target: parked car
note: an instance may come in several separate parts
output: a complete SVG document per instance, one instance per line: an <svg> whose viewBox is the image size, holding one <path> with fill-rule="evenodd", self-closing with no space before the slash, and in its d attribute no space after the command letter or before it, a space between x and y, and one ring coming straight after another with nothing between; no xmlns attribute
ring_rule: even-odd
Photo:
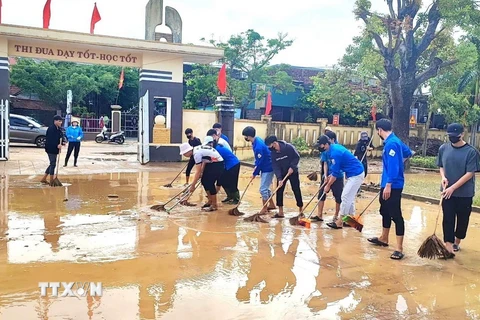
<svg viewBox="0 0 480 320"><path fill-rule="evenodd" d="M10 142L19 143L30 143L35 144L39 147L43 147L45 146L47 127L36 120L30 117L21 115L14 114L10 114Z"/></svg>

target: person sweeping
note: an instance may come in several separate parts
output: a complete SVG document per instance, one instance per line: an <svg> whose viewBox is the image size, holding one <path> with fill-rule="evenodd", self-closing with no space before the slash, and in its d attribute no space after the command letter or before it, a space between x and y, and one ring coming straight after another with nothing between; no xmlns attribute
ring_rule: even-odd
<svg viewBox="0 0 480 320"><path fill-rule="evenodd" d="M201 145L202 144L200 139L194 136L193 131L191 128L187 128L184 132L188 140L189 145L193 148L194 148ZM191 173L191 172L195 164L195 163L194 159L192 154L189 160L186 170L186 176L185 185L188 185Z"/></svg>
<svg viewBox="0 0 480 320"><path fill-rule="evenodd" d="M66 137L68 141L68 147L67 154L65 160L64 167L67 167L70 156L74 151L74 167L77 167L78 158L80 149L81 141L84 136L82 129L79 125L79 123L77 120L73 120L70 126L66 130Z"/></svg>
<svg viewBox="0 0 480 320"><path fill-rule="evenodd" d="M371 139L366 131L362 131L360 135L360 138L357 144L354 152L354 156L359 160L361 161L364 168L365 175L365 179L368 173L368 165L366 153L367 151L371 151L375 148L373 144L372 143Z"/></svg>
<svg viewBox="0 0 480 320"><path fill-rule="evenodd" d="M411 151L392 131L392 124L390 120L386 119L382 119L376 122L377 133L384 142L384 146L382 158L383 166L383 170L381 180L381 187L379 200L380 202L380 213L382 217L382 225L383 227L381 236L367 239L370 243L380 246L387 247L389 242L389 234L392 221L395 223L397 246L390 258L396 260L400 260L404 257L403 248L403 242L405 230L405 225L401 208L401 198L404 185L404 160L413 155Z"/></svg>
<svg viewBox="0 0 480 320"><path fill-rule="evenodd" d="M220 145L216 142L212 136L207 136L204 140L204 145L209 146L215 148L224 160L225 169L216 184L217 185L217 194L222 186L227 196L222 202L228 204L234 204L235 205L239 203L240 195L238 188L238 184L240 168L240 162L238 158L230 151L226 148Z"/></svg>
<svg viewBox="0 0 480 320"><path fill-rule="evenodd" d="M217 192L215 184L221 176L224 170L224 161L220 154L213 147L207 146L198 146L194 148L187 142L180 145L180 155L188 158L193 155L195 163L195 175L188 192L192 193L195 191L197 182L200 180L202 185L208 196L208 202L202 209L208 212L216 211L218 207L217 204Z"/></svg>
<svg viewBox="0 0 480 320"><path fill-rule="evenodd" d="M222 146L226 148L230 151L233 151L231 147L228 142L221 137L216 129L211 129L207 132L206 136L212 136L217 143Z"/></svg>
<svg viewBox="0 0 480 320"><path fill-rule="evenodd" d="M259 175L260 175L260 189L259 189L262 199L263 207L259 214L264 214L271 210L275 210L276 208L274 201L270 198L272 193L270 188L272 184L274 175L271 159L271 153L262 138L256 136L256 130L253 126L248 126L243 129L242 134L246 142L251 142L255 160L255 167L252 176L253 179ZM270 200L268 206L264 206L268 199Z"/></svg>
<svg viewBox="0 0 480 320"><path fill-rule="evenodd" d="M62 125L63 119L61 116L57 115L53 117L53 124L47 129L45 147L45 152L47 153L49 161L49 165L45 171L43 178L41 179L41 183L46 184L53 185L55 172L55 169L57 165L57 158L64 143L64 137L62 129ZM47 181L48 176L50 176L50 181Z"/></svg>
<svg viewBox="0 0 480 320"><path fill-rule="evenodd" d="M336 206L333 221L337 221L340 210L341 202L342 202L341 198L344 186L344 174L345 173L341 172L341 177L335 180L331 187L332 192L335 199ZM331 173L332 162L328 152L326 151L321 152L322 180L321 178L320 186L324 185L324 183L327 179L327 178ZM319 203L317 207L317 215L312 217L311 220L313 222L323 222L323 213L326 197L326 193L324 193L324 188L321 188L318 197ZM330 144L336 144L337 142L336 135L333 131L329 131L325 134L329 139ZM317 142L317 146L318 148L320 138Z"/></svg>
<svg viewBox="0 0 480 320"><path fill-rule="evenodd" d="M327 184L324 188L324 192L328 194L337 179L343 179L343 174L344 172L347 179L341 195L341 203L339 213L342 216L352 216L355 212L355 201L356 195L364 179L364 174L363 167L359 160L354 157L352 153L343 146L339 144L331 143L329 137L323 134L318 141L319 149L322 152L327 152L331 162L330 173ZM334 229L343 229L343 220L339 217L334 221L327 223L327 226Z"/></svg>
<svg viewBox="0 0 480 320"><path fill-rule="evenodd" d="M442 194L443 228L444 239L445 245L450 254L447 258L451 258L455 257L454 252L459 252L461 241L466 238L470 215L472 210L472 204L475 193L475 172L480 172L479 153L475 148L464 141L464 129L462 125L454 122L447 127L447 133L450 141L440 147L437 159L437 165L440 169Z"/></svg>
<svg viewBox="0 0 480 320"><path fill-rule="evenodd" d="M279 212L272 217L281 219L284 218L283 201L285 187L285 183L289 181L296 200L297 206L300 214L302 211L303 205L298 168L298 164L300 159L300 155L294 146L284 141L279 141L276 136L272 135L265 139L265 143L271 151L271 158L273 170L277 179L277 188L279 188L276 194L276 198ZM283 180L288 175L287 179L284 182Z"/></svg>

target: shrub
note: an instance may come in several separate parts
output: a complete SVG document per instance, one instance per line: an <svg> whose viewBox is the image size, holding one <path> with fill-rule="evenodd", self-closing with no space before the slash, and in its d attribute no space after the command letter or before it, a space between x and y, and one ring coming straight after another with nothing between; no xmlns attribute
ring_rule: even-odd
<svg viewBox="0 0 480 320"><path fill-rule="evenodd" d="M310 149L307 143L303 137L298 137L294 139L293 139L291 143L292 143L299 152L304 151L310 150Z"/></svg>
<svg viewBox="0 0 480 320"><path fill-rule="evenodd" d="M442 144L444 144L444 141L437 139L428 139L427 142L427 152L426 156L437 156L438 154L439 149ZM418 154L421 154L423 149L423 145L424 139L419 137L409 137L409 145L410 149L414 151Z"/></svg>
<svg viewBox="0 0 480 320"><path fill-rule="evenodd" d="M422 156L415 156L410 160L411 166L425 168L438 169L437 165L436 164L436 160L437 158L433 156L424 157Z"/></svg>

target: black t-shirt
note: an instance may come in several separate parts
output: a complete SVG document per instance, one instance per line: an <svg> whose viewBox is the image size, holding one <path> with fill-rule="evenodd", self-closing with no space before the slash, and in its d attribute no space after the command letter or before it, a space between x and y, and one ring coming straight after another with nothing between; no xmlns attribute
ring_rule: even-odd
<svg viewBox="0 0 480 320"><path fill-rule="evenodd" d="M367 139L369 140L359 140L356 146L356 148L354 154L354 155L358 160L362 160L362 158L364 155L370 143L370 138ZM363 158L363 162L365 162L367 161L366 156ZM373 144L371 144L370 147L374 148Z"/></svg>
<svg viewBox="0 0 480 320"><path fill-rule="evenodd" d="M191 141L190 138L188 141L189 145L193 147L194 149L197 145L198 146L202 145L201 140L198 138L194 137Z"/></svg>
<svg viewBox="0 0 480 320"><path fill-rule="evenodd" d="M56 125L52 125L47 129L46 138L45 149L46 153L53 154L58 154L59 152L58 145L62 142L63 144L64 135L62 129L57 127ZM59 140L62 139L62 141Z"/></svg>

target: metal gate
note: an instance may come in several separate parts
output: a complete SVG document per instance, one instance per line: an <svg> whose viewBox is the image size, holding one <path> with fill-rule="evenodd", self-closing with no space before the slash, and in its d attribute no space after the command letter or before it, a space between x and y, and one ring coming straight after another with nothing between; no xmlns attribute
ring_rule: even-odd
<svg viewBox="0 0 480 320"><path fill-rule="evenodd" d="M142 164L147 164L149 161L149 92L148 89L144 96L140 98L139 103L139 121L138 125L139 131L138 156L138 161Z"/></svg>
<svg viewBox="0 0 480 320"><path fill-rule="evenodd" d="M9 157L9 100L1 100L0 103L0 161L6 161Z"/></svg>

